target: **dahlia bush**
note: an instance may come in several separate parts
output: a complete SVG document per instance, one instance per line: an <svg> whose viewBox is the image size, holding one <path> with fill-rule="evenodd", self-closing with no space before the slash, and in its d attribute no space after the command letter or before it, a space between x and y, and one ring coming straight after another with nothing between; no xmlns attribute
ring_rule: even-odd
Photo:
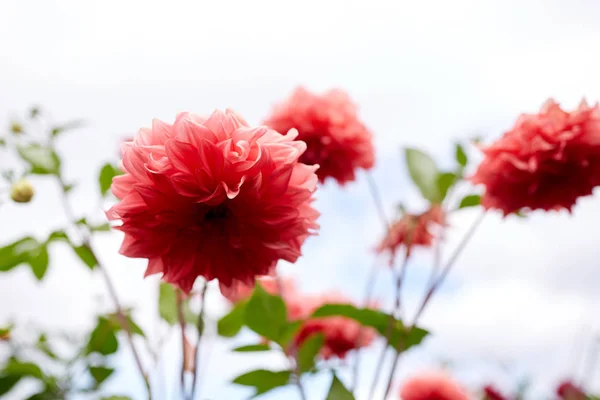
<svg viewBox="0 0 600 400"><path fill-rule="evenodd" d="M572 210L578 199L589 195L600 182L600 108L583 102L572 112L565 111L553 100L548 100L538 114L523 114L505 134L490 144L454 143L454 161L443 168L422 149L405 148L403 154L407 173L421 197L417 203L382 198L371 170L376 162L372 133L362 121L356 104L340 89L318 95L300 87L266 114L263 124L250 124L232 110L211 112L207 117L183 111L170 124L156 119L121 143L120 159L103 164L97 177L102 214L79 215L74 206L77 183L68 181L58 143L68 131L81 128L79 120L55 125L41 108L32 108L23 120L13 121L0 146L10 164L1 172L5 187L2 200L16 207L28 207L33 202L61 206L48 211L63 225L43 236L30 234L0 247L0 273L28 268L37 280L44 280L50 267L61 268L53 250L56 245L68 249L94 274L99 274L112 302L109 309L95 315L89 331L75 335L3 321L0 330L3 362L0 366L0 396L19 398L22 388L33 390L29 400L85 398L121 400L132 398L111 392L110 379L120 365L114 356L126 344L125 356L139 377L130 386L140 385L145 399L221 399L218 393L206 393L201 371L211 369L207 336L218 335L234 354L274 355L280 362L246 371L227 383L246 388L245 396L275 395L285 386L301 400L387 400L513 400L530 398L524 386L517 390L491 382L477 387L462 381L449 364L438 369L397 373L407 353L414 353L431 334L421 320L487 212L525 216L534 211ZM280 267L285 263L288 271L308 267L295 264L310 248L305 242L319 239L319 211L314 204L321 184L364 185L369 190L381 223L380 234L369 243L359 243L374 261L362 294L341 293L335 286L318 293L310 292ZM162 321L158 327L142 322L134 307L149 300L123 301L125 266L106 270L107 256L99 251L96 235L112 232L122 245L109 251L144 261L147 276L158 275L158 302L152 308ZM430 256L431 272L422 297L415 305L403 302L407 269L419 251ZM441 257L453 215L465 208L480 208L480 213L447 258ZM575 373L548 390L562 400L597 400ZM393 304L384 303L375 289L374 280L381 271L389 272ZM57 198L47 201L35 189L45 179L58 185ZM314 377L327 377L327 386L318 398L313 394ZM173 372L179 377L165 398L163 377ZM366 377L363 353L371 352L376 360ZM164 343L176 341L182 353L174 358ZM321 274L326 265L313 265L313 280L324 282ZM396 201L397 214L388 219L385 203ZM480 147L482 160L478 165L468 160Z"/></svg>

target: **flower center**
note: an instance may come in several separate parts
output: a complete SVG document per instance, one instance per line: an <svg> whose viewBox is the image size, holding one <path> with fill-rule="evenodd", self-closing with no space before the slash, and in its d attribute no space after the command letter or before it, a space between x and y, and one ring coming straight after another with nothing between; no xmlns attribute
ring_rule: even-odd
<svg viewBox="0 0 600 400"><path fill-rule="evenodd" d="M224 205L220 205L218 206L213 208L206 212L204 216L204 221L206 222L210 222L221 221L227 218L230 214L230 210Z"/></svg>

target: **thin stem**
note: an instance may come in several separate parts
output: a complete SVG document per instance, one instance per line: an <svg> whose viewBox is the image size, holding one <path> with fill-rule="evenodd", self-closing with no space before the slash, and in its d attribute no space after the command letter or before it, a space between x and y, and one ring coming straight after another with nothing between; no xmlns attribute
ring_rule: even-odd
<svg viewBox="0 0 600 400"><path fill-rule="evenodd" d="M382 370L393 330L395 314L399 312L401 305L401 291L409 258L409 247L407 246L404 258L397 276L396 285L396 294L394 306L392 311L390 314L390 320L386 332L384 347L383 348L376 367L374 377L371 386L368 399L373 399L377 384L381 375Z"/></svg>
<svg viewBox="0 0 600 400"><path fill-rule="evenodd" d="M65 214L69 220L70 223L74 226L81 237L82 243L90 252L94 258L100 271L111 298L112 298L120 324L125 332L129 344L132 351L137 368L144 381L148 394L148 399L152 400L152 394L149 380L146 374L138 352L134 343L131 327L125 315L114 285L110 277L106 268L94 250L90 240L90 235L88 231L82 228L77 224L75 216L64 189L66 185L61 174L57 177L61 192L61 200Z"/></svg>
<svg viewBox="0 0 600 400"><path fill-rule="evenodd" d="M366 175L370 193L377 210L379 217L381 221L384 226L386 232L388 231L390 226L389 221L386 215L381 195L376 183L371 173L367 172Z"/></svg>
<svg viewBox="0 0 600 400"><path fill-rule="evenodd" d="M185 370L187 357L186 348L186 341L185 328L186 326L183 309L183 295L182 290L178 288L176 292L176 304L178 321L180 326L181 334L182 356L182 361L180 375L180 386L182 398L185 399L186 397L185 380Z"/></svg>
<svg viewBox="0 0 600 400"><path fill-rule="evenodd" d="M199 373L200 344L204 329L205 298L208 287L207 281L203 281L203 285L201 290L200 299L201 302L200 307L197 325L198 334L198 338L196 346L196 353L194 358L193 379L192 387L191 392L191 399L194 399L196 390Z"/></svg>
<svg viewBox="0 0 600 400"><path fill-rule="evenodd" d="M449 259L439 276L431 285L424 299L407 331L408 335L417 324L419 319L436 290L442 284L455 262L466 246L485 216L485 209L471 226ZM384 398L387 398L391 389L393 379L399 359L401 353L401 349L397 347L396 351L387 383Z"/></svg>
<svg viewBox="0 0 600 400"><path fill-rule="evenodd" d="M296 385L298 389L298 391L302 400L307 400L307 397L303 386L300 380L300 376L297 376L296 379L294 379Z"/></svg>

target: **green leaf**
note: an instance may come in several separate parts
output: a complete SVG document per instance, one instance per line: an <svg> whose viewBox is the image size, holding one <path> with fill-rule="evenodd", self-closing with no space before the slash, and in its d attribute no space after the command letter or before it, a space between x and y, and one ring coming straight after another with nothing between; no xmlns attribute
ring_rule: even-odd
<svg viewBox="0 0 600 400"><path fill-rule="evenodd" d="M109 191L114 177L122 174L123 172L118 168L109 163L105 163L100 172L98 180L99 180L100 192L102 196L105 196Z"/></svg>
<svg viewBox="0 0 600 400"><path fill-rule="evenodd" d="M95 386L96 388L100 386L105 380L109 378L114 371L114 370L115 369L102 366L90 366L89 371L95 382Z"/></svg>
<svg viewBox="0 0 600 400"><path fill-rule="evenodd" d="M45 354L50 358L54 360L60 359L59 358L54 351L50 348L46 335L43 333L41 333L36 344L36 348L43 352Z"/></svg>
<svg viewBox="0 0 600 400"><path fill-rule="evenodd" d="M0 147L2 147L6 146L6 140L2 138L0 138Z"/></svg>
<svg viewBox="0 0 600 400"><path fill-rule="evenodd" d="M106 317L99 317L97 325L90 335L86 349L86 354L97 353L104 355L114 354L118 349L118 341L115 332L115 327Z"/></svg>
<svg viewBox="0 0 600 400"><path fill-rule="evenodd" d="M439 202L442 202L446 198L448 191L457 181L457 174L450 172L439 173L437 180L438 189L440 198L439 197Z"/></svg>
<svg viewBox="0 0 600 400"><path fill-rule="evenodd" d="M46 241L46 244L56 241L64 241L69 242L69 239L67 235L64 231L60 230L51 233Z"/></svg>
<svg viewBox="0 0 600 400"><path fill-rule="evenodd" d="M405 148L405 157L408 170L412 180L420 190L423 197L433 203L438 203L440 200L440 193L438 187L438 169L433 159L425 153L417 149L411 148Z"/></svg>
<svg viewBox="0 0 600 400"><path fill-rule="evenodd" d="M461 167L465 167L468 163L468 159L464 149L461 144L457 143L456 145L456 149L455 156L457 162Z"/></svg>
<svg viewBox="0 0 600 400"><path fill-rule="evenodd" d="M165 282L161 282L159 290L159 303L158 307L161 318L171 325L176 324L178 320L177 316L176 297L176 292L175 288L171 285Z"/></svg>
<svg viewBox="0 0 600 400"><path fill-rule="evenodd" d="M132 400L130 397L126 396L111 396L107 397L103 397L99 400Z"/></svg>
<svg viewBox="0 0 600 400"><path fill-rule="evenodd" d="M391 347L405 351L411 347L419 344L429 333L425 330L415 326L409 333L400 320L394 319L388 314L381 311L365 308L358 308L349 304L325 304L313 313L313 317L342 316L352 319L360 323L361 325L371 327L377 330L381 336L386 337L390 331L390 321L391 323L391 330L390 339L388 343Z"/></svg>
<svg viewBox="0 0 600 400"><path fill-rule="evenodd" d="M233 383L240 385L254 387L256 390L254 396L265 393L275 388L284 386L288 384L291 376L291 371L287 370L283 371L272 371L261 369L242 374L233 380Z"/></svg>
<svg viewBox="0 0 600 400"><path fill-rule="evenodd" d="M79 246L71 245L72 248L79 258L92 270L98 265L98 261L96 257L88 245L84 244Z"/></svg>
<svg viewBox="0 0 600 400"><path fill-rule="evenodd" d="M29 362L23 362L18 360L14 358L11 358L4 367L1 372L4 375L35 378L41 380L45 380L46 378L40 367L33 363Z"/></svg>
<svg viewBox="0 0 600 400"><path fill-rule="evenodd" d="M247 345L238 347L233 349L234 352L257 352L268 351L272 350L270 346L266 344L256 344L252 345Z"/></svg>
<svg viewBox="0 0 600 400"><path fill-rule="evenodd" d="M0 396L4 395L10 391L19 381L22 377L18 375L0 375Z"/></svg>
<svg viewBox="0 0 600 400"><path fill-rule="evenodd" d="M316 333L318 334L311 335L308 339L304 340L299 349L297 353L296 360L297 358L298 372L303 373L312 370L315 365L315 359L324 344L325 338L322 333Z"/></svg>
<svg viewBox="0 0 600 400"><path fill-rule="evenodd" d="M217 328L219 336L228 337L232 337L236 336L244 325L244 317L246 305L246 302L241 301L234 305L231 311L220 319L217 324Z"/></svg>
<svg viewBox="0 0 600 400"><path fill-rule="evenodd" d="M338 378L334 372L331 386L327 396L326 400L354 400L354 396L344 385Z"/></svg>
<svg viewBox="0 0 600 400"><path fill-rule="evenodd" d="M109 224L107 223L102 223L104 224L92 225L94 226L89 226L90 231L93 232L107 232L111 230L111 228Z"/></svg>
<svg viewBox="0 0 600 400"><path fill-rule="evenodd" d="M282 330L287 324L287 313L285 304L281 297L269 294L257 283L253 292L252 296L248 302L244 317L245 325L252 330L261 336L269 340L278 341L281 335Z"/></svg>
<svg viewBox="0 0 600 400"><path fill-rule="evenodd" d="M58 126L53 127L51 131L51 137L55 137L60 134L67 131L79 128L83 126L83 121L79 120L73 120L75 121L70 121Z"/></svg>
<svg viewBox="0 0 600 400"><path fill-rule="evenodd" d="M0 271L8 271L22 263L26 263L30 265L32 271L37 279L40 280L45 276L49 263L49 257L45 243L40 243L34 238L30 237L26 237L0 249Z"/></svg>
<svg viewBox="0 0 600 400"><path fill-rule="evenodd" d="M131 333L139 335L145 338L145 334L142 329L133 319L131 315L131 310L124 310L125 317L128 324L128 329L130 329ZM117 313L112 313L107 315L107 317L115 331L119 331L123 329L121 319Z"/></svg>
<svg viewBox="0 0 600 400"><path fill-rule="evenodd" d="M49 263L49 255L45 244L40 244L36 251L29 252L28 258L28 262L35 277L39 280L43 279L47 271Z"/></svg>
<svg viewBox="0 0 600 400"><path fill-rule="evenodd" d="M461 201L459 205L459 209L470 207L472 207L480 205L481 201L481 196L479 195L466 195Z"/></svg>
<svg viewBox="0 0 600 400"><path fill-rule="evenodd" d="M296 335L302 325L302 321L293 321L287 323L280 331L279 339L277 342L282 348L286 348L291 341Z"/></svg>
<svg viewBox="0 0 600 400"><path fill-rule="evenodd" d="M56 153L51 148L43 147L38 144L32 144L34 145L22 146L18 146L17 150L22 159L30 165L32 174L46 174L58 175L60 168L60 159Z"/></svg>

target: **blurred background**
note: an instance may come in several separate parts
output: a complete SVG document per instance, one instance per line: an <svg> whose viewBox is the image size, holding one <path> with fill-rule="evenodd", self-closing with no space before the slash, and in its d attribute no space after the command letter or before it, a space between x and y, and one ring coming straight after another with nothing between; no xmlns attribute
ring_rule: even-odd
<svg viewBox="0 0 600 400"><path fill-rule="evenodd" d="M400 146L416 146L431 152L442 166L453 161L453 142L479 136L491 140L510 127L521 112L535 112L551 96L570 110L585 96L592 104L600 99L600 3L591 0L467 1L306 0L298 2L261 0L247 1L112 1L4 0L0 2L0 106L4 131L32 105L41 105L55 121L83 118L86 127L63 136L58 144L68 180L79 182L71 195L76 212L102 222L96 176L103 162L117 160L119 143L156 118L171 122L180 110L206 114L217 108L233 108L255 125L299 84L316 91L337 87L347 90L360 108L360 116L375 135L377 163L374 173L390 217L400 201L416 212L424 207L406 172ZM527 219L488 216L421 322L433 335L402 358L397 379L448 362L458 380L475 389L491 381L511 392L525 379L531 379L530 399L551 399L558 380L567 377L581 378L585 357L598 344L600 201L596 196L581 200L571 216L566 213L535 214ZM341 188L330 182L319 189L316 207L322 212L320 236L309 239L297 265L280 265L281 274L297 278L306 293L336 289L360 302L382 229L363 174L358 181ZM112 308L100 277L81 266L69 250L56 247L47 278L39 284L25 267L0 275L0 322L13 321L60 330L87 331L95 324L94 314ZM234 376L259 366L272 367L284 362L281 358L229 353L229 349L247 342L247 336L225 341L208 332L204 340L202 399L243 399L250 390L227 384ZM157 277L142 279L146 263L118 256L120 233L100 235L95 242L125 304L136 308L137 319L148 331L159 322L156 313ZM0 244L28 234L43 236L64 224L55 183L43 178L32 178L37 193L31 205L4 203L0 208ZM176 399L180 345L175 334L163 350L163 360L155 370L158 399ZM106 391L142 399L145 391L126 345L113 362L120 369L107 383ZM410 264L405 303L411 311L422 296L431 263L430 254L417 252ZM451 250L478 213L474 210L457 213L452 218L446 250ZM382 342L364 356L358 398L365 398ZM383 261L375 293L384 305L391 306L393 285ZM329 376L316 376L307 386L309 399L320 399L329 384ZM208 315L218 317L228 308L214 287L210 287ZM263 397L267 399L294 399L295 389L285 388ZM600 391L600 373L585 378L588 388ZM22 385L19 396L27 397L36 387ZM470 148L470 159L477 160L477 149ZM14 159L0 159L3 168Z"/></svg>

